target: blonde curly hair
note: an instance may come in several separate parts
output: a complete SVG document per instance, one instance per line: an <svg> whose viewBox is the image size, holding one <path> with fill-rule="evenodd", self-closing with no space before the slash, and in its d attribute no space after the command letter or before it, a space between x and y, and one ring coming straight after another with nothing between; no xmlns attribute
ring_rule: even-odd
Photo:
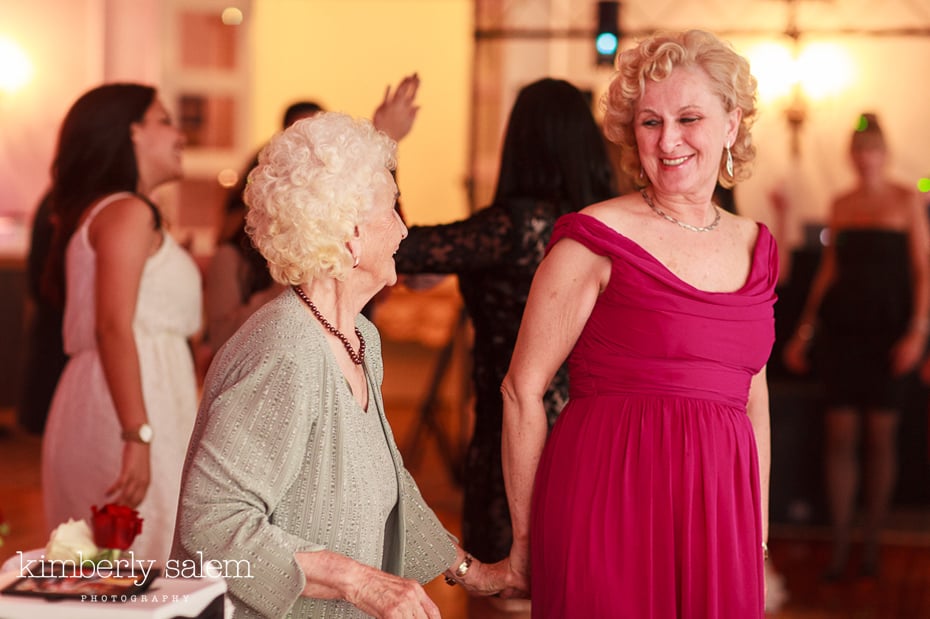
<svg viewBox="0 0 930 619"><path fill-rule="evenodd" d="M682 33L662 32L654 34L643 40L634 48L621 52L616 59L617 70L602 100L604 111L604 131L607 138L621 147L621 169L635 182L642 184L648 183L648 179L640 179L641 163L635 137L633 121L635 107L645 92L646 80L659 81L666 79L677 67L700 67L709 76L712 87L722 101L727 112L740 108L742 116L737 136L731 147L735 173L731 176L725 172L725 157L722 152L718 180L721 185L728 188L749 177L756 150L752 143L751 130L757 114L756 102L757 82L750 72L749 62L711 33L699 30L690 30Z"/></svg>
<svg viewBox="0 0 930 619"><path fill-rule="evenodd" d="M355 119L343 113L325 112L297 122L274 137L260 152L258 165L249 175L244 197L247 206L246 229L256 249L267 259L272 278L281 284L294 285L325 277L343 280L352 267L353 258L346 244L355 237L358 224L366 218L372 206L373 180L379 171L393 170L396 164L396 143L365 119Z"/></svg>

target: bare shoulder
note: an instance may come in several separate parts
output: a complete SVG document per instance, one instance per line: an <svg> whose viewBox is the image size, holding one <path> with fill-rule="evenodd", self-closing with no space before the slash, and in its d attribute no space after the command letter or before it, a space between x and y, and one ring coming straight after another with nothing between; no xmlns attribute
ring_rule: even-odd
<svg viewBox="0 0 930 619"><path fill-rule="evenodd" d="M722 219L731 230L734 238L738 239L738 244L748 248L751 252L756 245L762 230L760 224L755 220L745 216L727 212L722 213Z"/></svg>
<svg viewBox="0 0 930 619"><path fill-rule="evenodd" d="M892 190L897 200L904 204L920 204L920 195L917 190L901 183L892 183Z"/></svg>
<svg viewBox="0 0 930 619"><path fill-rule="evenodd" d="M157 242L161 237L161 231L155 227L155 216L151 206L138 196L131 194L125 194L114 198L106 206L94 213L88 227L88 231L92 244L96 246L104 237L116 237L130 243L145 243L146 247L151 242ZM88 216L96 208L96 204L88 209Z"/></svg>
<svg viewBox="0 0 930 619"><path fill-rule="evenodd" d="M91 222L91 228L107 228L112 226L123 227L142 227L150 230L154 221L154 215L151 207L145 200L134 194L127 193L110 199L106 205L95 213ZM101 201L97 201L89 208L86 216L90 215Z"/></svg>
<svg viewBox="0 0 930 619"><path fill-rule="evenodd" d="M579 211L598 220L617 231L622 233L629 229L631 223L636 216L638 211L642 211L642 200L638 193L631 193L590 205Z"/></svg>
<svg viewBox="0 0 930 619"><path fill-rule="evenodd" d="M754 238L758 235L761 228L758 221L747 216L726 212L722 212L722 219L729 222L734 226L736 230L740 235Z"/></svg>

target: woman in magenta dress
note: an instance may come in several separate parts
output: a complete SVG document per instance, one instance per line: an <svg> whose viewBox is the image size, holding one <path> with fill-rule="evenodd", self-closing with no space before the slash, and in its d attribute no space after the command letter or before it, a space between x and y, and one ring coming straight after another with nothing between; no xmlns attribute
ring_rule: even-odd
<svg viewBox="0 0 930 619"><path fill-rule="evenodd" d="M655 35L617 57L618 72L606 96L605 133L622 147L623 169L640 182L641 191L596 204L560 218L532 287L510 368L503 384L504 402L503 463L513 523L512 569L530 581L534 617L725 618L763 618L763 565L767 535L767 502L770 455L768 397L764 368L774 339L773 309L778 268L775 241L764 225L723 211L711 201L717 181L728 188L747 176L754 153L749 132L755 116L755 81L745 60L708 32ZM565 358L570 368L570 399L547 442L541 394Z"/></svg>

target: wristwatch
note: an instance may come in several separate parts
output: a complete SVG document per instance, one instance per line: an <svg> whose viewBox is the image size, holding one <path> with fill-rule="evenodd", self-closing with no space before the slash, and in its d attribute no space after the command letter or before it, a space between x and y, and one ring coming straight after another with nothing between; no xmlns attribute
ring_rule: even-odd
<svg viewBox="0 0 930 619"><path fill-rule="evenodd" d="M132 441L144 444L151 444L153 437L153 431L150 425L146 423L142 423L136 430L124 430L122 434L122 439L125 441Z"/></svg>

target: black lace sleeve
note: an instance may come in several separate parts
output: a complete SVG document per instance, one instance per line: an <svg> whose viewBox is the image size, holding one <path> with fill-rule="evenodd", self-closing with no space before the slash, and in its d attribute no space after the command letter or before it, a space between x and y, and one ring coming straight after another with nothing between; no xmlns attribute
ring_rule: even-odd
<svg viewBox="0 0 930 619"><path fill-rule="evenodd" d="M477 212L467 219L453 223L431 226L414 226L410 228L408 237L401 243L399 251L395 257L397 272L404 274L431 273L462 273L490 268L502 263L510 254L513 242L512 235L513 223L507 211L499 206L491 206Z"/></svg>

